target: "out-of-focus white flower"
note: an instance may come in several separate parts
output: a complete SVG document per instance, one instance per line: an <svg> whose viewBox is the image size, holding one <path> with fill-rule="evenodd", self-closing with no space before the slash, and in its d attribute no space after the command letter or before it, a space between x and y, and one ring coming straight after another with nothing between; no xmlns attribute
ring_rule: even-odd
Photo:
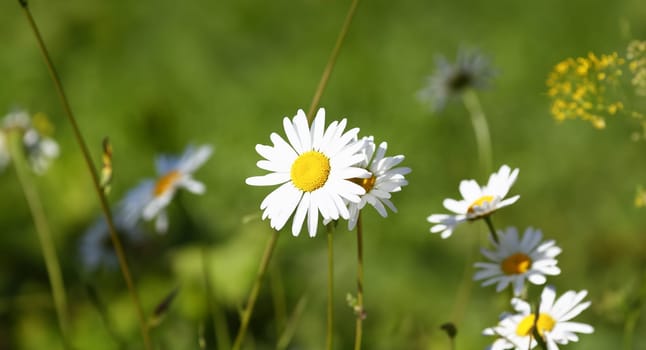
<svg viewBox="0 0 646 350"><path fill-rule="evenodd" d="M119 211L123 216L124 225L128 227L134 227L141 218L147 221L155 220L155 227L158 233L165 233L168 228L168 217L165 209L174 197L175 193L182 188L192 193L202 194L206 191L205 185L193 178L193 173L207 161L213 151L211 145L204 145L196 148L189 146L180 157L161 155L156 160L156 166L158 175L158 179L150 179L142 181L138 186L128 192L123 200L119 205L121 209Z"/></svg>

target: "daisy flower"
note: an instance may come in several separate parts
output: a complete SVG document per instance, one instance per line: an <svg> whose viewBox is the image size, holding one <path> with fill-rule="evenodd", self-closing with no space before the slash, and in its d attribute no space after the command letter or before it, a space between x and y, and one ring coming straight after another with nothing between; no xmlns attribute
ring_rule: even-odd
<svg viewBox="0 0 646 350"><path fill-rule="evenodd" d="M455 63L451 63L443 56L436 57L436 72L427 78L427 86L418 93L418 97L421 101L429 103L433 112L441 111L446 105L449 100L461 94L466 90L470 88L477 89L482 89L488 86L495 73L494 69L492 68L488 58L476 50L471 50L459 49Z"/></svg>
<svg viewBox="0 0 646 350"><path fill-rule="evenodd" d="M271 133L272 146L257 144L256 151L265 159L257 162L258 167L271 173L265 175L246 178L246 183L253 186L268 186L281 185L263 200L260 206L263 220L269 217L271 227L277 230L282 229L293 213L292 234L298 237L307 215L307 228L310 236L314 237L317 231L319 212L324 220L348 219L350 214L345 202L357 203L361 201L360 195L365 194L365 189L350 180L354 178L367 178L371 175L364 169L355 166L365 158L360 152L364 142L355 140L360 129L356 128L344 132L347 120L334 121L325 129L325 110L320 108L310 127L303 109L299 110L293 120L286 117L282 120L288 143L276 133Z"/></svg>
<svg viewBox="0 0 646 350"><path fill-rule="evenodd" d="M81 261L87 270L92 271L102 266L111 268L116 267L118 263L118 259L114 250L107 224L103 217L96 220L92 225L85 233L81 239L79 247ZM120 215L115 215L115 225L117 230L121 236L126 238L128 242L134 242L141 241L143 237L140 230L136 228L125 227L123 221L119 220Z"/></svg>
<svg viewBox="0 0 646 350"><path fill-rule="evenodd" d="M474 274L474 280L484 280L483 287L497 283L496 292L502 291L511 283L515 297L519 296L523 290L525 280L537 285L546 283L546 275L556 275L560 274L555 257L561 253L561 249L556 245L554 240L542 242L542 231L531 228L527 228L521 240L516 227L508 227L506 232L498 231L499 243L497 243L490 238L494 250L481 249L482 254L493 262L477 262L474 267L482 269Z"/></svg>
<svg viewBox="0 0 646 350"><path fill-rule="evenodd" d="M168 226L168 217L165 209L174 197L175 193L182 188L192 193L203 194L206 190L204 184L193 179L193 173L206 162L211 155L213 150L210 145L205 145L195 148L189 146L180 157L163 155L156 158L156 168L158 175L157 179L150 179L142 181L138 186L127 193L124 200L119 205L119 211L124 216L118 220L123 220L127 227L134 227L140 218L149 221L155 219L155 230L160 233L166 233Z"/></svg>
<svg viewBox="0 0 646 350"><path fill-rule="evenodd" d="M498 172L491 175L486 186L482 187L474 180L464 180L460 182L459 189L463 200L446 199L442 202L445 208L455 213L454 215L448 214L436 214L430 215L426 220L435 225L429 230L433 233L441 233L442 238L449 238L456 226L467 221L472 221L489 215L499 209L515 203L521 197L518 195L505 199L505 197L516 180L518 175L519 169L511 170L509 166L503 165Z"/></svg>
<svg viewBox="0 0 646 350"><path fill-rule="evenodd" d="M521 350L532 349L538 345L533 336L533 328L535 323L539 334L545 342L548 350L558 350L558 345L564 345L570 342L578 342L578 337L575 333L591 334L594 330L591 325L570 321L590 306L590 302L581 302L588 295L585 290L579 292L569 291L556 300L555 288L547 285L542 292L540 303L538 321L532 311L529 303L520 299L515 298L511 300L512 307L516 310L517 314L503 314L497 326L483 330L483 335L493 335L499 337L489 349L493 350L514 349Z"/></svg>
<svg viewBox="0 0 646 350"><path fill-rule="evenodd" d="M382 142L377 148L372 136L363 138L364 146L361 152L363 159L358 166L367 170L372 174L370 177L353 179L352 181L362 186L366 192L361 198L360 203L349 203L350 218L348 222L348 229L353 230L356 224L359 212L367 203L372 205L382 217L387 217L386 206L394 212L398 212L396 208L390 200L392 192L400 192L402 186L406 186L408 183L404 176L410 173L411 169L407 167L395 167L403 161L405 157L403 155L399 155L392 157L384 157L387 147L387 142Z"/></svg>
<svg viewBox="0 0 646 350"><path fill-rule="evenodd" d="M53 126L44 114L38 113L32 117L25 111L21 110L17 110L8 114L4 119L4 127L6 131L16 130L22 133L22 141L26 156L28 159L33 170L38 174L43 174L49 166L52 160L58 157L59 153L59 148L58 143L49 137L53 132ZM10 156L6 149L8 145L7 135L0 136L0 169L9 162ZM5 152L3 153L3 145L4 143Z"/></svg>

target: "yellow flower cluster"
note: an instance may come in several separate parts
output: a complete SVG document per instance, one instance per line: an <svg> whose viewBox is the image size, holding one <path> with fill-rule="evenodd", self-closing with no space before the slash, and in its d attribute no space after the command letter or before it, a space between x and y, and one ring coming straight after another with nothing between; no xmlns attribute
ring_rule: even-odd
<svg viewBox="0 0 646 350"><path fill-rule="evenodd" d="M556 120L561 121L568 119L580 119L590 121L595 128L601 129L605 127L605 116L614 115L623 109L623 103L618 100L610 101L610 91L616 87L622 74L622 67L626 61L615 53L598 57L590 52L587 57L569 58L558 63L549 75L547 80L548 94L552 100L551 113Z"/></svg>
<svg viewBox="0 0 646 350"><path fill-rule="evenodd" d="M635 40L628 45L626 58L628 63L628 66L632 77L631 82L635 89L635 94L642 96L646 96L646 41L639 41Z"/></svg>
<svg viewBox="0 0 646 350"><path fill-rule="evenodd" d="M637 189L635 200L635 205L637 208L641 208L646 206L646 192L640 185Z"/></svg>

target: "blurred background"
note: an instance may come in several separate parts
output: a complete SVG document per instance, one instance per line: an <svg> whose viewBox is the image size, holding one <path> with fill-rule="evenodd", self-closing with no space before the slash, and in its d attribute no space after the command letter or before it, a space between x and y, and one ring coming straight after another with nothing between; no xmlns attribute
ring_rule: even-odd
<svg viewBox="0 0 646 350"><path fill-rule="evenodd" d="M549 279L560 291L588 289L592 306L576 320L594 325L595 332L564 348L590 350L620 347L627 333L635 333L633 349L646 349L644 312L646 252L646 211L633 205L637 184L646 185L646 144L629 139L638 127L627 117L609 118L602 132L579 120L556 123L550 115L545 79L556 63L566 58L596 53L624 52L629 40L646 38L646 8L641 0L449 1L377 1L361 3L322 101L329 121L345 117L364 134L389 143L388 154L405 154L409 185L392 197L399 212L383 219L371 208L364 211L365 349L449 349L449 340L439 327L459 313L457 349L483 349L493 341L480 331L497 323L499 313L509 309L507 294L473 284L469 301L456 306L456 295L465 276L470 280L479 244L486 242L486 226L481 222L461 226L449 240L430 233L427 215L445 212L441 200L458 197L458 182L472 177L484 183L469 117L462 103L452 103L435 115L415 97L435 68L434 59L441 54L453 60L459 47L477 47L490 58L498 73L490 88L478 93L490 125L495 169L504 163L521 170L511 193L522 195L518 203L494 215L497 228L535 226L564 249L558 260L563 274ZM210 350L234 336L239 324L238 310L243 306L271 231L268 222L260 221L259 203L272 189L246 186L244 178L259 174L255 144L268 144L271 131L283 134L281 119L308 107L351 1L114 1L73 0L50 2L34 0L30 4L98 166L102 139L109 135L114 149L114 179L109 199L113 204L143 179L155 176L154 156L181 153L188 144L212 144L216 152L194 176L208 186L205 196L181 193L169 207L170 232L158 236L148 224L143 240L126 246L133 274L147 315L172 289L180 290L162 322L151 333L157 349L196 349L202 333ZM19 107L50 116L61 152L48 171L35 179L55 239L70 304L72 342L77 349L141 349L136 314L118 268L106 266L90 271L80 257L80 240L101 213L87 171L28 24L16 1L0 2L0 112ZM0 349L62 349L50 289L33 222L12 167L0 174ZM321 227L316 238L282 232L250 326L246 349L272 349L299 300L303 306L289 349L321 349L324 345L326 323L326 238ZM356 238L341 223L335 237L335 349L352 348L355 316L345 300L347 293L356 294ZM93 291L106 309L101 313L89 291ZM634 331L625 322L637 318Z"/></svg>

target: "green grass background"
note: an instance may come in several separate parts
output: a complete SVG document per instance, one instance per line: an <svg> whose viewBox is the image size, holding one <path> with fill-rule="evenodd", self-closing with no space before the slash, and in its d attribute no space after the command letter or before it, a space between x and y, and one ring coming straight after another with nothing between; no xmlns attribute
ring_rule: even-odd
<svg viewBox="0 0 646 350"><path fill-rule="evenodd" d="M565 349L608 349L622 346L626 313L643 309L646 244L646 211L632 206L636 184L646 184L645 145L628 139L635 126L626 118L609 119L607 129L599 132L583 121L554 122L550 116L544 80L555 63L567 57L624 50L629 40L646 37L646 8L640 0L452 1L378 1L362 2L322 101L329 121L345 117L364 134L389 142L389 154L405 154L410 184L393 198L400 212L383 219L370 208L365 212L365 349L449 349L449 342L438 326L450 319L469 253L487 236L483 222L462 226L448 241L430 233L426 215L443 212L442 199L458 197L457 185L462 178L486 179L480 172L470 119L461 104L451 104L441 115L432 115L414 97L434 68L434 57L441 53L452 58L459 46L478 47L489 55L500 73L490 89L479 94L490 123L495 167L506 163L521 170L512 192L522 195L518 203L494 215L496 226L538 227L564 249L558 261L563 274L549 280L561 291L587 289L593 306L576 319L594 325L595 331ZM164 322L152 332L157 349L196 349L199 330L203 324L209 348L214 348L214 337L205 294L201 258L204 249L218 305L224 310L232 335L238 327L237 308L244 303L269 233L269 223L242 218L259 214L258 204L271 189L246 186L243 179L263 172L255 167L257 143L268 144L270 132L283 133L281 119L309 105L349 5L349 1L124 1L34 1L30 2L86 138L98 163L102 138L109 135L114 147L113 203L144 177L154 176L153 158L160 153L180 153L188 143L215 145L216 153L196 175L209 189L203 197L184 193L170 208L170 232L162 237L151 232L145 245L129 248L129 258L144 307L149 312L175 286L181 289ZM87 282L95 286L109 309L108 317L117 334L133 349L141 348L136 316L118 269L86 274L77 254L80 237L100 212L87 172L27 23L16 1L0 2L0 111L16 106L47 113L54 122L62 155L37 183L56 240L70 303L73 342L78 349L111 349L118 348L84 290ZM0 175L0 349L62 349L46 275L32 222L12 168ZM321 227L317 238L295 237L283 231L273 259L271 276L284 290L289 313L303 295L308 300L290 349L322 349L325 337L326 240ZM345 302L345 293L355 293L355 237L341 226L335 237L335 349L352 348L355 316ZM492 341L480 332L496 323L500 311L509 310L507 296L475 284L458 332L457 349L482 349ZM247 349L273 349L278 333L269 279L262 289L248 338ZM646 349L646 323L638 320L633 349Z"/></svg>

